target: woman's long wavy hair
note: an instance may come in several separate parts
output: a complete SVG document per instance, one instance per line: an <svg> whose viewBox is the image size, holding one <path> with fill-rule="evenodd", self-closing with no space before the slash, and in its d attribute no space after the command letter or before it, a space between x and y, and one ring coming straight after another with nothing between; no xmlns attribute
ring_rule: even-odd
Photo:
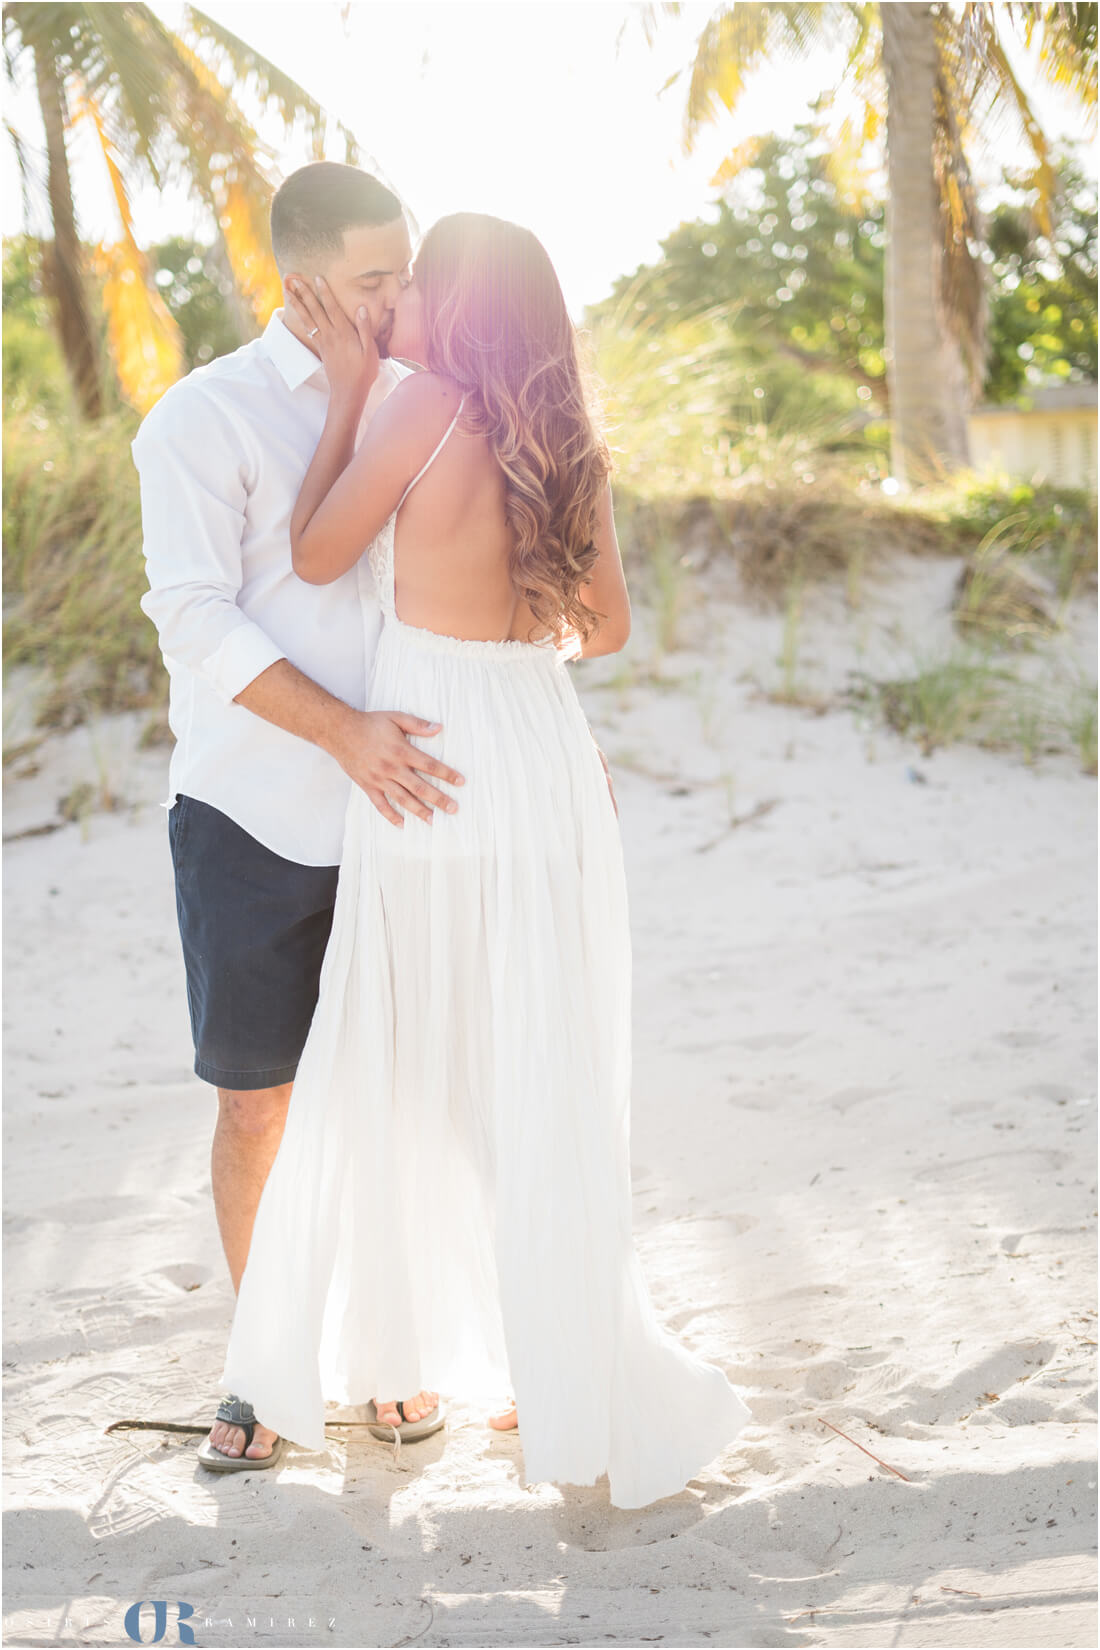
<svg viewBox="0 0 1100 1650"><path fill-rule="evenodd" d="M574 333L559 282L547 253L534 234L516 224L487 215L464 213L443 217L427 232L416 260L415 278L423 299L428 367L455 380L467 393L464 426L486 436L505 477L508 519L513 535L510 569L514 589L557 642L568 628L584 639L593 634L600 616L585 604L580 591L598 555L593 539L597 509L611 467L608 449L593 423L585 393Z"/></svg>

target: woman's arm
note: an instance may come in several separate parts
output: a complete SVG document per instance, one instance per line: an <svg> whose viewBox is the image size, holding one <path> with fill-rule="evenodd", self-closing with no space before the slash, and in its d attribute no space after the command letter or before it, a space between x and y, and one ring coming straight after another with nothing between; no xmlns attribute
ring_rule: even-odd
<svg viewBox="0 0 1100 1650"><path fill-rule="evenodd" d="M361 411L352 403L332 396L320 442L304 479L291 520L290 535L294 570L307 584L331 583L351 568L396 508L407 485L433 451L458 401L452 387L426 373L404 378L372 418L358 452L351 451Z"/></svg>
<svg viewBox="0 0 1100 1650"><path fill-rule="evenodd" d="M396 507L402 491L415 470L404 470L400 455L384 439L386 428L393 424L392 405L403 387L398 384L371 421L358 454L353 447L361 413L359 405L332 394L321 438L302 484L291 519L290 532L293 570L304 582L319 585L335 581L353 566Z"/></svg>
<svg viewBox="0 0 1100 1650"><path fill-rule="evenodd" d="M318 349L330 383L330 399L321 438L302 483L290 523L293 570L307 583L326 584L338 579L354 565L397 506L405 487L429 456L458 400L452 386L428 373L405 377L373 416L357 453L353 447L366 398L379 370L377 351L364 309L352 324L319 278L316 293L295 282L290 294L299 312L316 331Z"/></svg>
<svg viewBox="0 0 1100 1650"><path fill-rule="evenodd" d="M600 501L594 535L598 556L590 578L582 587L582 595L587 606L605 615L596 631L581 647L581 657L588 658L615 653L625 646L631 632L631 608L614 521L611 488L608 482Z"/></svg>

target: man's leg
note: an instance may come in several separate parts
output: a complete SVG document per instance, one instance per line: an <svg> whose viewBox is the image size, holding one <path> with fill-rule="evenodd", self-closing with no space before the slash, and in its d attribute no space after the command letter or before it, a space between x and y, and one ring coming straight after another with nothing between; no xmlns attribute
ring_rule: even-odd
<svg viewBox="0 0 1100 1650"><path fill-rule="evenodd" d="M211 1174L214 1205L222 1243L235 1293L239 1288L247 1258L260 1197L283 1134L292 1086L290 1082L273 1088L254 1090L218 1090L219 1111L211 1151ZM245 1439L243 1428L218 1420L208 1434L213 1445L238 1455ZM278 1433L257 1422L247 1456L257 1458L269 1455Z"/></svg>
<svg viewBox="0 0 1100 1650"><path fill-rule="evenodd" d="M255 1090L217 1090L219 1107L211 1154L211 1174L214 1205L222 1244L235 1292L239 1291L261 1193L282 1138L293 1084L287 1083L274 1088Z"/></svg>

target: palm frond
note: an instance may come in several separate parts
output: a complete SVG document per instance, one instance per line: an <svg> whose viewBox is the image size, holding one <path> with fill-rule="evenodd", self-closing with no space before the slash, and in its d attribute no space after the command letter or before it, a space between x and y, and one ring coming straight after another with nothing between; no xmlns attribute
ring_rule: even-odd
<svg viewBox="0 0 1100 1650"><path fill-rule="evenodd" d="M123 232L123 241L116 245L100 245L97 249L97 267L104 280L104 307L107 319L109 344L123 394L140 412L146 412L183 371L184 355L181 331L153 284L148 261L135 239L131 206L119 160L96 101L87 95L79 102L74 99L74 112L88 119L96 133L106 165Z"/></svg>
<svg viewBox="0 0 1100 1650"><path fill-rule="evenodd" d="M740 100L749 76L767 59L771 31L770 6L754 5L724 9L706 24L697 42L690 78L684 118L683 140L685 151L691 153L700 127L713 121L722 107L732 112Z"/></svg>
<svg viewBox="0 0 1100 1650"><path fill-rule="evenodd" d="M685 108L683 134L684 152L691 152L700 127L714 122L722 108L733 113L750 78L764 63L796 59L819 47L845 43L848 51L848 72L855 74L869 56L873 60L874 6L854 3L818 4L726 4L708 21L697 42Z"/></svg>
<svg viewBox="0 0 1100 1650"><path fill-rule="evenodd" d="M178 329L164 303L149 283L147 262L128 237L115 245L100 244L96 249L96 270L103 283L103 302L112 354L124 396L142 413L147 411L182 372L183 358Z"/></svg>
<svg viewBox="0 0 1100 1650"><path fill-rule="evenodd" d="M361 164L361 151L360 146L353 132L343 122L338 120L337 128L344 141L345 149L345 164L356 166Z"/></svg>
<svg viewBox="0 0 1100 1650"><path fill-rule="evenodd" d="M237 83L251 83L262 100L275 106L288 130L302 117L314 142L324 136L326 118L321 105L292 78L233 33L196 6L186 4L184 11L186 31L192 42L211 48L217 66L229 66Z"/></svg>
<svg viewBox="0 0 1100 1650"><path fill-rule="evenodd" d="M275 156L237 104L233 88L244 84L289 127L305 125L316 158L323 157L327 120L318 102L290 76L199 7L185 6L182 33L174 33L148 5L125 0L114 3L59 4L11 0L3 6L4 70L10 83L18 84L24 48L34 61L40 100L49 104L50 201L56 227L60 201L68 200L50 267L66 357L81 383L92 375L81 366L83 333L95 344L81 311L76 234L64 142L66 129L82 116L94 126L119 213L122 241L99 249L98 263L109 293L110 328L121 380L135 404L146 405L163 387L163 374L179 370L180 340L167 309L152 284L134 233L130 201L137 179L147 173L159 187L178 176L213 215L234 280L261 325L281 299L281 283L270 250L267 225L270 199L279 177ZM9 126L28 206L28 156L18 134ZM360 149L348 127L340 127L349 161L359 162ZM148 330L144 351L135 343L143 326Z"/></svg>
<svg viewBox="0 0 1100 1650"><path fill-rule="evenodd" d="M165 97L164 123L192 158L192 164L200 164L216 153L227 157L232 164L267 182L264 169L273 167L274 157L270 147L263 143L214 72L189 45L149 13L149 20L165 52L165 72L169 95Z"/></svg>
<svg viewBox="0 0 1100 1650"><path fill-rule="evenodd" d="M1095 4L1024 4L1012 2L1000 8L1031 50L1038 33L1037 69L1041 77L1053 88L1071 93L1088 113L1095 130L1097 111L1097 47L1099 7Z"/></svg>
<svg viewBox="0 0 1100 1650"><path fill-rule="evenodd" d="M711 187L725 187L742 171L753 167L769 141L769 134L757 134L749 137L731 150L710 180Z"/></svg>
<svg viewBox="0 0 1100 1650"><path fill-rule="evenodd" d="M171 91L170 59L161 30L146 5L89 4L83 7L90 25L79 72L108 126L114 144L121 151L144 162L158 188L162 181L156 154L157 137L165 122L165 107Z"/></svg>
<svg viewBox="0 0 1100 1650"><path fill-rule="evenodd" d="M125 239L129 241L136 253L137 245L133 231L131 204L113 142L107 130L103 112L89 92L78 85L70 91L70 105L73 115L73 128L82 119L87 120L96 134L104 159Z"/></svg>
<svg viewBox="0 0 1100 1650"><path fill-rule="evenodd" d="M875 136L885 119L886 99L886 86L881 59L881 32L877 5L868 0L852 0L849 4L832 7L830 21L835 31L846 39L847 50L845 63L838 88L849 88L862 108L864 127L872 129L870 136Z"/></svg>
<svg viewBox="0 0 1100 1650"><path fill-rule="evenodd" d="M263 326L282 301L282 281L269 248L267 226L267 201L259 200L243 179L215 179L215 192L220 194L218 220L232 271L238 288L248 300L258 322Z"/></svg>
<svg viewBox="0 0 1100 1650"><path fill-rule="evenodd" d="M5 5L3 19L3 47L5 78L11 87L19 84L17 63L23 44L17 24L9 15L9 7Z"/></svg>
<svg viewBox="0 0 1100 1650"><path fill-rule="evenodd" d="M986 374L988 271L978 252L987 235L968 158L966 116L973 104L975 87L983 74L983 54L975 49L964 18L962 29L950 15L938 14L933 18L937 49L932 161L941 226L942 261L939 269L944 316L960 348L974 395L979 391Z"/></svg>
<svg viewBox="0 0 1100 1650"><path fill-rule="evenodd" d="M616 36L616 49L620 47L623 39L633 24L641 26L647 45L652 46L657 36L662 18L679 15L683 8L676 0L665 0L665 3L651 3L630 5Z"/></svg>
<svg viewBox="0 0 1100 1650"><path fill-rule="evenodd" d="M836 190L838 200L845 206L857 208L868 199L872 185L873 163L869 158L875 153L872 144L884 122L883 114L869 99L850 116L845 116L838 126L830 129L827 148L822 156L823 172Z"/></svg>
<svg viewBox="0 0 1100 1650"><path fill-rule="evenodd" d="M176 60L177 83L176 114L180 137L190 150L192 185L212 210L221 233L233 275L261 326L281 300L281 282L270 248L267 221L273 187L274 158L252 130L212 70L179 37L170 37Z"/></svg>
<svg viewBox="0 0 1100 1650"><path fill-rule="evenodd" d="M31 193L33 180L24 143L21 135L11 122L5 118L4 128L12 144L20 177L22 211L24 227L29 225L31 217Z"/></svg>
<svg viewBox="0 0 1100 1650"><path fill-rule="evenodd" d="M1031 209L1036 227L1041 234L1048 235L1053 232L1052 205L1058 191L1057 172L1052 162L1049 142L1011 66L1000 42L994 36L989 45L990 66L996 78L995 98L1013 112L1024 137L1035 158L1035 165L1032 176L1037 195Z"/></svg>

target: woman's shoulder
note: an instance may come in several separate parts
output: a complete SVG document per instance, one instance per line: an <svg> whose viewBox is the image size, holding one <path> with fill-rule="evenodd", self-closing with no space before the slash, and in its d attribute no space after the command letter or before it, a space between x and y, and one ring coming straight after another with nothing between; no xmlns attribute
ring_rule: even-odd
<svg viewBox="0 0 1100 1650"><path fill-rule="evenodd" d="M413 372L402 378L386 399L385 406L388 410L390 418L396 422L424 428L438 420L443 425L453 417L462 401L463 390L453 379L433 371L423 370Z"/></svg>

